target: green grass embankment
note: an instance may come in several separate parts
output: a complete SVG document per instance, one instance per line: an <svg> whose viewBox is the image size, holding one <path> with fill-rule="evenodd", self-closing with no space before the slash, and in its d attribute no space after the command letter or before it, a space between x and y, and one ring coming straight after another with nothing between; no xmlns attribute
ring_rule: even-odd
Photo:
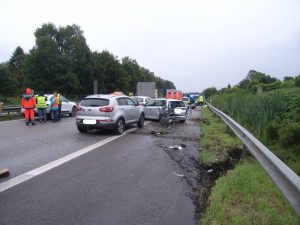
<svg viewBox="0 0 300 225"><path fill-rule="evenodd" d="M216 224L261 224L263 225L276 224L280 225L285 224L300 224L299 219L276 186L257 162L250 156L248 156L232 170L222 177L217 180L211 192L208 207L204 215L198 223L206 225ZM224 122L214 115L208 108L203 108L203 122L201 126L202 135L201 140L200 162L205 165L211 165L217 163L221 163L228 159L231 149L241 148L242 144L237 137L227 133L227 127Z"/></svg>

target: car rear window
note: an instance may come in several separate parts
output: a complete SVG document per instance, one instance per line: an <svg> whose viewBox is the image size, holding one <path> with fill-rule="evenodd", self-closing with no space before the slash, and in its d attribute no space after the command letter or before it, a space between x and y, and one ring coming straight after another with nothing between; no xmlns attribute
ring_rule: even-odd
<svg viewBox="0 0 300 225"><path fill-rule="evenodd" d="M185 107L185 104L181 101L172 101L168 104L170 104L170 108L175 109L173 108L180 107Z"/></svg>
<svg viewBox="0 0 300 225"><path fill-rule="evenodd" d="M146 106L165 106L166 105L166 101L164 100L151 100L147 102Z"/></svg>
<svg viewBox="0 0 300 225"><path fill-rule="evenodd" d="M95 98L97 99L89 98L85 98L87 99L83 99L80 103L81 106L94 107L108 106L109 104L109 100L107 99L101 99Z"/></svg>

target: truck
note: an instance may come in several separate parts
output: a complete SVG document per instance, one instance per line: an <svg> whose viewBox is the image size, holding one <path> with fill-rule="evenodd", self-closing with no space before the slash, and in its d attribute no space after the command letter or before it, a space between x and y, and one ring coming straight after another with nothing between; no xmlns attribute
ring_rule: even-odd
<svg viewBox="0 0 300 225"><path fill-rule="evenodd" d="M139 96L147 96L151 98L156 98L157 96L156 87L156 83L154 82L138 82L137 85L136 91L137 89L136 95Z"/></svg>
<svg viewBox="0 0 300 225"><path fill-rule="evenodd" d="M171 89L167 89L166 92L166 98L173 99L182 100L183 96L182 92L181 90Z"/></svg>

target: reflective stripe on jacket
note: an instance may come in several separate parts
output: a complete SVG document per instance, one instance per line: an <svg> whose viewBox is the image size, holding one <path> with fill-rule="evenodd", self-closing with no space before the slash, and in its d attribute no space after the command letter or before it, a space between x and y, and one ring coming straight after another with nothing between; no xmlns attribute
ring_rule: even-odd
<svg viewBox="0 0 300 225"><path fill-rule="evenodd" d="M22 102L22 107L25 109L34 109L36 105L36 101L34 97L31 96L33 95L29 96L23 95Z"/></svg>
<svg viewBox="0 0 300 225"><path fill-rule="evenodd" d="M46 97L44 96L38 96L37 99L37 108L43 109L47 108L46 99Z"/></svg>
<svg viewBox="0 0 300 225"><path fill-rule="evenodd" d="M60 94L57 95L58 101L58 105L61 105L62 103L60 98Z"/></svg>

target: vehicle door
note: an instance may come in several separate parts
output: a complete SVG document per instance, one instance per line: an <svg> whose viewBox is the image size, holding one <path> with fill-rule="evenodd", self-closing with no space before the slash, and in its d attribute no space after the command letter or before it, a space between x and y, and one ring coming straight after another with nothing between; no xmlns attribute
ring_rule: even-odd
<svg viewBox="0 0 300 225"><path fill-rule="evenodd" d="M69 105L69 100L64 97L65 96L60 95L60 100L62 104L61 106L61 110L63 113L67 113L72 111L72 107L73 107L70 103Z"/></svg>
<svg viewBox="0 0 300 225"><path fill-rule="evenodd" d="M119 107L117 108L121 111L118 113L124 117L125 121L125 123L130 123L130 121L132 117L130 115L130 108L126 99L127 98L121 97L120 97L116 99L118 103Z"/></svg>
<svg viewBox="0 0 300 225"><path fill-rule="evenodd" d="M155 105L155 101L153 100L152 100L148 102L143 109L145 114L145 118L152 119L154 119L153 116L154 109Z"/></svg>
<svg viewBox="0 0 300 225"><path fill-rule="evenodd" d="M127 97L124 97L124 98L127 102L128 106L126 107L128 107L129 115L130 122L132 122L133 123L138 121L140 116L140 110L141 110L133 100Z"/></svg>

